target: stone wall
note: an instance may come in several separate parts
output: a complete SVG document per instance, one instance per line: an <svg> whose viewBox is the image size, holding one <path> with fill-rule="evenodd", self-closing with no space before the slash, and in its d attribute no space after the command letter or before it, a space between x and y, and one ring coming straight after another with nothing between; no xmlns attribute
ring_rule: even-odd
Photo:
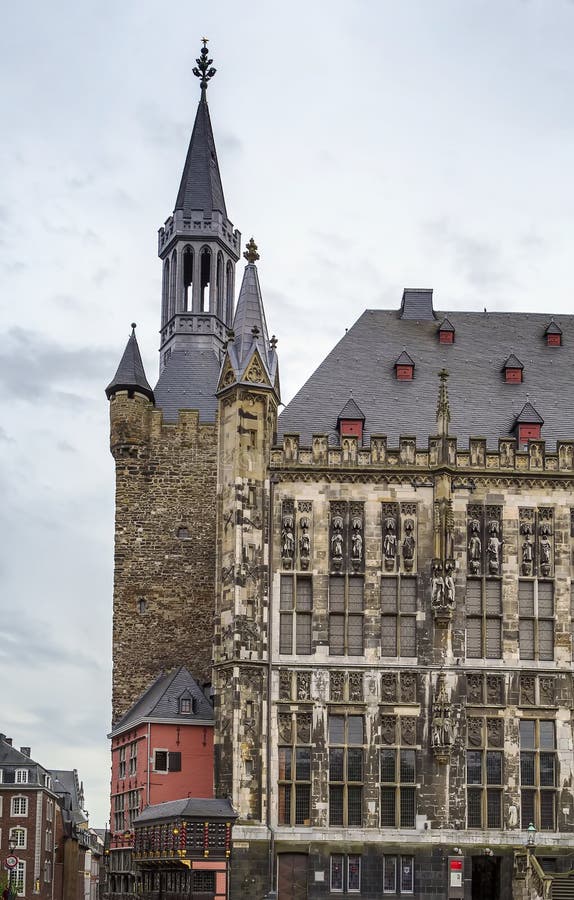
<svg viewBox="0 0 574 900"><path fill-rule="evenodd" d="M177 424L164 425L161 413L143 396L119 392L110 402L111 430L111 450L116 463L116 499L113 628L113 722L117 721L162 671L185 664L200 684L211 680L211 664L214 606L217 429L215 424L200 424L197 411L182 411Z"/></svg>

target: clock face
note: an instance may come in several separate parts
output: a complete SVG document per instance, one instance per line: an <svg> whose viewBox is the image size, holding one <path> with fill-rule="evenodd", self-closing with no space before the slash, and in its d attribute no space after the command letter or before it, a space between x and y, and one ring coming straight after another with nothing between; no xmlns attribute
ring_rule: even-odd
<svg viewBox="0 0 574 900"><path fill-rule="evenodd" d="M17 857L13 855L9 855L6 859L6 864L7 868L14 868L17 866L18 862L18 857Z"/></svg>

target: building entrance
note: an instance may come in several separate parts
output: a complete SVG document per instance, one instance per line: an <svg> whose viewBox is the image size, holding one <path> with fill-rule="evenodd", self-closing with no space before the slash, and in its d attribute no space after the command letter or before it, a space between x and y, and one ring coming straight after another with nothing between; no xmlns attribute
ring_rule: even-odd
<svg viewBox="0 0 574 900"><path fill-rule="evenodd" d="M472 900L501 900L500 895L500 857L474 856L472 859Z"/></svg>
<svg viewBox="0 0 574 900"><path fill-rule="evenodd" d="M308 857L304 854L278 854L278 900L307 900L307 879Z"/></svg>

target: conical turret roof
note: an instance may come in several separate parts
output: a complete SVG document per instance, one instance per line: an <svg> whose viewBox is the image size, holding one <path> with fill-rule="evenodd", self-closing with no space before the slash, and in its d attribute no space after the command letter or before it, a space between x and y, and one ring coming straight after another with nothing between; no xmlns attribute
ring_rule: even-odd
<svg viewBox="0 0 574 900"><path fill-rule="evenodd" d="M146 396L154 403L154 396L153 391L147 380L135 333L136 324L132 322L132 331L114 377L106 389L106 394L109 400L118 390L136 391Z"/></svg>
<svg viewBox="0 0 574 900"><path fill-rule="evenodd" d="M185 214L190 214L192 210L210 213L215 210L227 217L223 190L205 90L203 89L197 112L174 210L181 210Z"/></svg>
<svg viewBox="0 0 574 900"><path fill-rule="evenodd" d="M249 262L245 269L236 309L233 325L236 358L240 367L250 353L255 336L264 355L264 362L269 366L268 352L269 346L269 339L258 274L255 262ZM253 332L255 327L258 333Z"/></svg>

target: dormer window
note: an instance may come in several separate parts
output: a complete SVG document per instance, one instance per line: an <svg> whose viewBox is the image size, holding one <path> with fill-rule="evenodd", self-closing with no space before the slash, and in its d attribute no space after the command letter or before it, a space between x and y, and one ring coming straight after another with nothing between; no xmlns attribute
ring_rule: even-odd
<svg viewBox="0 0 574 900"><path fill-rule="evenodd" d="M179 701L179 715L191 715L195 713L195 700L187 690L185 693L180 696Z"/></svg>
<svg viewBox="0 0 574 900"><path fill-rule="evenodd" d="M551 320L545 331L546 340L547 346L562 346L562 329L552 320Z"/></svg>
<svg viewBox="0 0 574 900"><path fill-rule="evenodd" d="M511 354L504 363L503 370L506 383L522 383L523 379L523 373L524 367L520 360L513 354Z"/></svg>
<svg viewBox="0 0 574 900"><path fill-rule="evenodd" d="M449 319L445 317L445 319L441 323L438 330L439 338L439 342L442 344L450 344L454 343L455 333L455 329Z"/></svg>
<svg viewBox="0 0 574 900"><path fill-rule="evenodd" d="M528 401L515 420L514 427L518 435L518 442L520 449L527 449L529 440L537 440L541 438L541 429L544 421L535 408Z"/></svg>
<svg viewBox="0 0 574 900"><path fill-rule="evenodd" d="M350 436L356 436L360 442L362 440L365 417L362 411L356 402L351 398L345 405L339 414L337 422L337 426L341 437Z"/></svg>
<svg viewBox="0 0 574 900"><path fill-rule="evenodd" d="M397 359L395 363L395 372L397 380L406 381L411 381L414 377L414 369L415 365L414 361L404 349L403 351Z"/></svg>

